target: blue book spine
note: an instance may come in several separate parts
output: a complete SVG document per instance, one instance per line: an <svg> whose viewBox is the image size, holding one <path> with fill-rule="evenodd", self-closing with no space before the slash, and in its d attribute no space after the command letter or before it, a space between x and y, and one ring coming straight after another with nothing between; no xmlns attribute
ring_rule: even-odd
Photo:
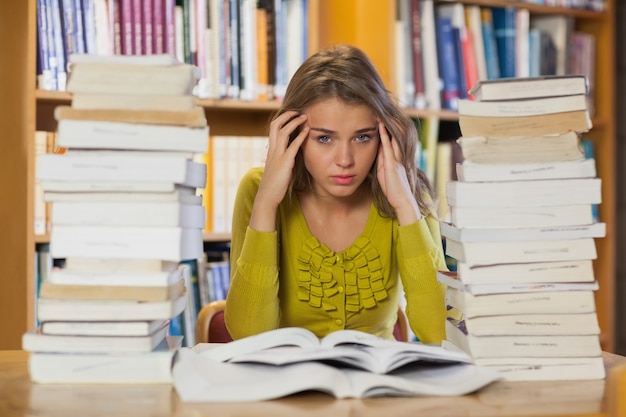
<svg viewBox="0 0 626 417"><path fill-rule="evenodd" d="M443 82L442 97L442 108L455 111L458 110L458 101L460 94L459 77L457 59L454 43L454 37L451 19L440 16L436 18L436 32L437 38L438 62L440 71L440 75Z"/></svg>
<svg viewBox="0 0 626 417"><path fill-rule="evenodd" d="M516 43L515 39L516 35L516 15L517 11L514 7L492 8L494 29L499 59L500 76L503 78L515 77L516 71Z"/></svg>
<svg viewBox="0 0 626 417"><path fill-rule="evenodd" d="M56 73L56 58L54 55L52 32L50 25L51 19L51 11L48 6L47 0L37 0L37 21L38 29L37 33L38 51L38 88L46 90L57 90Z"/></svg>
<svg viewBox="0 0 626 417"><path fill-rule="evenodd" d="M85 52L89 54L97 54L96 39L95 17L94 0L82 0L81 7L82 5L83 28L85 47Z"/></svg>
<svg viewBox="0 0 626 417"><path fill-rule="evenodd" d="M58 90L64 91L66 87L67 77L66 62L66 54L63 33L63 28L61 14L61 6L60 2L64 0L50 0L49 6L51 10L52 24L51 26L53 35L54 53L56 59L57 89Z"/></svg>
<svg viewBox="0 0 626 417"><path fill-rule="evenodd" d="M483 38L483 44L486 63L487 77L489 79L495 79L500 78L499 60L493 24L492 12L490 8L483 8L481 11L481 30Z"/></svg>
<svg viewBox="0 0 626 417"><path fill-rule="evenodd" d="M459 28L453 26L453 32L454 46L458 71L459 98L464 99L468 98L468 93L467 93L469 89L467 84L465 63L463 56L463 48L461 42L461 34Z"/></svg>

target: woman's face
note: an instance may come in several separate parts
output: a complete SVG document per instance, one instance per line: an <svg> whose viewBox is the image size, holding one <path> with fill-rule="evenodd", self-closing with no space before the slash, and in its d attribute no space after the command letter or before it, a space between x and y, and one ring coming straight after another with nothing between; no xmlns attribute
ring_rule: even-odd
<svg viewBox="0 0 626 417"><path fill-rule="evenodd" d="M365 180L376 158L380 141L378 133L377 119L374 113L366 105L349 105L337 99L333 98L316 103L305 109L304 113L308 116L307 124L310 128L309 135L301 147L305 166L312 178L313 190L316 195L339 198L352 196L359 187Z"/></svg>

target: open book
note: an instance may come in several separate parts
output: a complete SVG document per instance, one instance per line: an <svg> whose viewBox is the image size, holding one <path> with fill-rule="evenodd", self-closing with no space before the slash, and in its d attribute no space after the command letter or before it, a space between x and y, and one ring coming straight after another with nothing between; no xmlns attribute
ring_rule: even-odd
<svg viewBox="0 0 626 417"><path fill-rule="evenodd" d="M172 371L175 388L183 401L197 402L220 401L262 401L311 390L323 392L338 398L361 398L381 396L462 395L472 392L502 377L495 371L473 365L465 353L423 344L391 341L354 330L337 331L320 340L308 330L299 328L282 328L224 344L199 344L192 348L182 348L178 353Z"/></svg>
<svg viewBox="0 0 626 417"><path fill-rule="evenodd" d="M282 365L310 361L330 362L336 365L347 366L375 373L384 374L416 361L439 362L454 362L471 363L471 357L460 352L447 350L437 346L403 342L381 338L367 333L355 330L342 330L333 332L321 339L305 328L289 327L269 331L225 344L198 344L193 348L203 356L220 362L241 363L258 363L274 365Z"/></svg>

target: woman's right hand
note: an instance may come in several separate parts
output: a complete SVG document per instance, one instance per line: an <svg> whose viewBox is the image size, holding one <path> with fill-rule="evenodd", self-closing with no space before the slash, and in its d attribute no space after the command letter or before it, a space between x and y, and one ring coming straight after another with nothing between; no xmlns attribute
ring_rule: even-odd
<svg viewBox="0 0 626 417"><path fill-rule="evenodd" d="M269 144L266 159L264 172L254 204L250 221L250 227L258 231L275 232L275 223L276 209L286 194L292 177L297 153L309 133L309 127L304 125L308 117L295 111L286 111L271 122L269 133ZM292 135L300 126L300 131L291 142L289 139Z"/></svg>

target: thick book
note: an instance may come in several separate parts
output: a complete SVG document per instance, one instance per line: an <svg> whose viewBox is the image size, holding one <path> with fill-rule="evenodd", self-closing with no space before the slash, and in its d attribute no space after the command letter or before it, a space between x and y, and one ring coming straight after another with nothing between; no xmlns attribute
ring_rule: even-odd
<svg viewBox="0 0 626 417"><path fill-rule="evenodd" d="M74 226L56 225L52 228L50 240L50 249L52 256L56 258L75 257L91 257L131 259L136 258L176 261L201 258L203 253L202 228L161 227L142 227L120 226L116 227L102 226Z"/></svg>
<svg viewBox="0 0 626 417"><path fill-rule="evenodd" d="M48 281L51 284L73 286L87 286L140 287L144 288L155 287L160 287L165 288L173 285L181 279L182 275L182 271L178 270L171 271L163 270L142 270L115 268L108 269L104 266L100 268L96 262L93 268L88 270L82 269L73 269L70 265L70 260L87 259L89 258L78 258L70 257L66 259L66 264L65 268L56 268L50 271ZM109 260L113 266L124 260L114 259L98 258L99 263L105 264ZM134 261L134 259L129 259L129 261ZM157 259L156 262L162 262Z"/></svg>
<svg viewBox="0 0 626 417"><path fill-rule="evenodd" d="M547 357L537 358L533 357L477 358L474 362L476 365L494 370L500 373L503 377L505 381L565 381L588 380L597 380L604 379L606 375L604 364L602 356L595 356L591 357ZM452 348L447 343L447 347Z"/></svg>
<svg viewBox="0 0 626 417"><path fill-rule="evenodd" d="M76 64L96 64L119 65L155 66L168 66L180 64L174 55L159 53L148 55L110 55L84 54L76 53L69 56L68 60L70 67Z"/></svg>
<svg viewBox="0 0 626 417"><path fill-rule="evenodd" d="M117 156L113 155L92 156L85 154L70 155L60 154L47 154L39 156L37 177L42 183L42 187L47 181L92 183L103 182L140 182L157 183L170 182L191 187L202 188L206 183L206 164L192 161L183 156L179 157L169 156L127 156L121 153Z"/></svg>
<svg viewBox="0 0 626 417"><path fill-rule="evenodd" d="M562 134L572 131L577 132L586 132L592 128L592 122L588 110L576 110L558 113L523 116L509 116L505 117L497 116L474 116L459 114L459 124L461 132L463 136L520 136L541 135Z"/></svg>
<svg viewBox="0 0 626 417"><path fill-rule="evenodd" d="M343 365L381 374L390 372L408 364L422 361L440 363L469 362L470 358L457 352L449 352L437 346L385 339L363 332L349 329L335 331L320 339L308 329L296 327L290 327L272 330L216 346L209 344L200 344L193 348L207 358L218 361L236 363L258 363L280 365L312 361L333 361Z"/></svg>
<svg viewBox="0 0 626 417"><path fill-rule="evenodd" d="M606 236L606 224L602 222L584 225L553 227L535 227L496 229L482 229L460 228L450 223L442 222L440 224L441 235L446 238L460 242L491 242L557 240L573 239L596 238L602 238Z"/></svg>
<svg viewBox="0 0 626 417"><path fill-rule="evenodd" d="M574 239L539 241L484 242L462 242L446 239L445 254L471 266L517 263L545 262L597 259L597 253L594 239L588 238L586 239Z"/></svg>
<svg viewBox="0 0 626 417"><path fill-rule="evenodd" d="M587 110L587 96L583 94L540 98L516 100L498 101L480 101L465 99L459 100L459 114L467 116L508 117L531 116L535 115L561 113L562 112Z"/></svg>
<svg viewBox="0 0 626 417"><path fill-rule="evenodd" d="M169 326L169 322L164 322L164 324L153 332L144 336L85 336L63 335L44 334L39 327L23 334L22 341L22 349L31 352L66 353L95 353L150 352L166 337Z"/></svg>
<svg viewBox="0 0 626 417"><path fill-rule="evenodd" d="M584 290L593 291L597 290L599 286L597 281L581 282L511 282L489 283L466 283L461 280L456 272L448 271L437 271L437 281L449 287L453 288L475 295L480 295L506 293L538 292L555 291L575 291Z"/></svg>
<svg viewBox="0 0 626 417"><path fill-rule="evenodd" d="M450 213L451 223L460 228L491 229L507 228L505 229L530 227L539 228L584 225L594 224L593 204L576 204L578 205L556 206L522 207L464 207L450 206Z"/></svg>
<svg viewBox="0 0 626 417"><path fill-rule="evenodd" d="M596 357L602 354L598 335L560 335L500 336L475 336L466 332L464 320L446 320L446 339L474 358L513 357Z"/></svg>
<svg viewBox="0 0 626 417"><path fill-rule="evenodd" d="M87 226L121 226L144 227L165 227L204 228L206 223L206 212L203 206L199 204L183 204L176 202L107 202L103 201L91 202L57 202L52 205L51 221L54 225Z"/></svg>
<svg viewBox="0 0 626 417"><path fill-rule="evenodd" d="M483 101L523 99L565 95L584 94L588 94L588 84L586 76L582 75L545 75L545 76L521 78L503 78L497 79L481 80L470 89L469 93L477 100Z"/></svg>
<svg viewBox="0 0 626 417"><path fill-rule="evenodd" d="M572 261L544 262L507 264L502 264L482 266L474 266L461 262L457 262L457 275L461 281L468 284L475 283L542 283L567 282L592 282L595 278L592 260L573 260Z"/></svg>
<svg viewBox="0 0 626 417"><path fill-rule="evenodd" d="M565 179L513 181L468 182L458 181L447 182L446 191L446 197L449 205L459 207L526 207L549 206L561 206L583 204L601 204L601 178L575 178L573 179Z"/></svg>
<svg viewBox="0 0 626 417"><path fill-rule="evenodd" d="M596 312L594 296L594 291L553 291L537 293L530 292L526 293L508 293L477 295L473 295L461 290L449 287L446 290L446 304L458 310L467 318L482 316L509 314L560 314L591 313Z"/></svg>
<svg viewBox="0 0 626 417"><path fill-rule="evenodd" d="M450 364L443 366L409 366L392 374L376 374L356 369L339 368L320 362L307 362L281 366L224 363L207 358L187 348L181 348L176 356L172 372L174 387L182 402L249 402L275 399L302 392L319 391L339 399L399 396L453 396L469 394L503 377L495 371L469 364Z"/></svg>
<svg viewBox="0 0 626 417"><path fill-rule="evenodd" d="M68 199L70 194L79 195L83 193L103 193L103 195L113 193L157 194L164 193L175 193L182 188L193 189L194 194L198 187L190 185L183 185L178 183L174 180L159 181L155 182L151 181L130 181L126 182L122 181L83 181L80 178L72 180L41 180L40 182L44 191L44 199L48 193L64 193ZM136 198L141 200L144 196L137 196ZM194 178L194 184L200 179ZM188 194L186 191L182 194Z"/></svg>
<svg viewBox="0 0 626 417"><path fill-rule="evenodd" d="M72 65L66 88L69 93L145 94L172 95L189 95L193 93L193 88L201 77L200 68L187 64L162 65L156 66L146 65L99 63L92 63L80 62Z"/></svg>
<svg viewBox="0 0 626 417"><path fill-rule="evenodd" d="M505 164L485 163L474 163L469 161L465 161L456 164L456 169L457 179L462 182L480 182L513 181L538 180L560 179L583 178L591 178L596 177L596 171L595 158L574 160L530 163L509 163Z"/></svg>
<svg viewBox="0 0 626 417"><path fill-rule="evenodd" d="M67 120L88 121L99 121L110 122L143 124L161 126L178 126L201 129L206 128L207 123L203 107L194 107L188 110L143 110L121 109L78 109L68 106L57 106L54 112L54 116L57 121Z"/></svg>
<svg viewBox="0 0 626 417"><path fill-rule="evenodd" d="M202 196L196 194L196 187L174 186L172 191L166 192L114 192L110 191L96 192L44 191L44 201L55 203L82 202L104 202L108 203L117 202L129 202L159 203L178 202L182 204L202 204Z"/></svg>
<svg viewBox="0 0 626 417"><path fill-rule="evenodd" d="M544 314L507 314L464 318L465 329L467 333L476 336L522 336L534 335L538 336L561 335L600 335L600 330L596 312L589 313L563 314L554 313Z"/></svg>
<svg viewBox="0 0 626 417"><path fill-rule="evenodd" d="M166 336L154 350L148 353L138 352L134 353L128 352L95 354L89 353L55 353L31 352L28 361L28 369L31 380L39 384L172 384L171 368L174 356L181 346L182 336Z"/></svg>
<svg viewBox="0 0 626 417"><path fill-rule="evenodd" d="M456 141L460 145L464 160L472 163L497 164L522 163L544 163L575 160L580 161L585 159L585 155L579 144L579 138L577 132L570 132L559 135L519 136L514 137L506 136L495 137L473 136L463 136Z"/></svg>
<svg viewBox="0 0 626 417"><path fill-rule="evenodd" d="M69 148L97 149L138 150L154 150L204 153L208 151L209 131L208 127L193 128L185 126L165 125L155 125L143 123L134 123L118 121L76 120L65 119L59 121L56 142L58 146Z"/></svg>
<svg viewBox="0 0 626 417"><path fill-rule="evenodd" d="M131 281L126 285L113 285L109 284L99 285L88 284L84 285L64 284L58 284L47 281L41 282L39 290L39 298L64 299L93 300L125 300L148 301L158 301L169 300L177 298L185 292L185 284L182 277L178 281L167 286L159 286L133 285Z"/></svg>
<svg viewBox="0 0 626 417"><path fill-rule="evenodd" d="M125 300L85 300L63 299L38 299L37 312L37 317L40 322L53 321L120 321L124 320L133 321L168 319L178 316L185 308L187 303L187 295L185 294L173 300L150 302L145 302Z"/></svg>
<svg viewBox="0 0 626 417"><path fill-rule="evenodd" d="M146 336L153 333L166 324L167 320L148 320L144 321L110 321L104 322L82 321L51 321L41 323L41 332L45 334L56 335L95 336Z"/></svg>
<svg viewBox="0 0 626 417"><path fill-rule="evenodd" d="M404 351L415 359L389 374L371 372L338 362L310 360L304 355L301 360L279 366L256 362L236 363L226 361L245 353L261 352L263 348L271 350L282 344L290 344L294 354L305 353L312 348L325 349L330 357L334 351L342 358L346 351L352 351L355 356L350 362L356 363L356 358L363 356L359 352L370 342L377 344L375 337L359 332L349 331L343 335L353 334L342 341L348 345L320 348L320 340L312 334L305 335L303 329L284 328L238 340L224 345L197 345L193 348L182 348L176 357L172 371L175 389L182 400L191 402L258 401L278 398L305 391L321 391L338 398L361 398L382 396L459 395L472 392L502 377L497 373L466 363L469 358L464 352L449 351L437 346L429 346L413 343L414 347L404 347L411 343L381 340L398 348L370 347L374 354L369 357L376 362L377 353L390 349L399 352ZM421 356L429 350L436 358L428 359L431 355ZM235 347L235 351L228 349L232 343ZM354 339L355 334L364 336ZM222 375L230 376L226 381Z"/></svg>
<svg viewBox="0 0 626 417"><path fill-rule="evenodd" d="M110 94L104 93L96 94L86 93L77 93L72 96L71 108L82 110L97 110L106 109L129 110L173 111L185 111L193 109L196 106L195 97L191 95L170 96L164 95Z"/></svg>
<svg viewBox="0 0 626 417"><path fill-rule="evenodd" d="M136 258L126 259L119 258L105 259L98 257L66 257L63 269L55 269L54 272L58 272L81 273L89 275L110 274L100 279L121 283L118 285L168 285L178 280L185 268L176 261L165 261L157 259L140 259ZM155 280L164 284L138 284L138 282L151 282L148 278L151 274L161 277ZM117 281L114 276L118 274L121 278ZM105 285L107 281L97 281ZM93 278L87 278L88 281ZM76 283L74 280L70 283Z"/></svg>

